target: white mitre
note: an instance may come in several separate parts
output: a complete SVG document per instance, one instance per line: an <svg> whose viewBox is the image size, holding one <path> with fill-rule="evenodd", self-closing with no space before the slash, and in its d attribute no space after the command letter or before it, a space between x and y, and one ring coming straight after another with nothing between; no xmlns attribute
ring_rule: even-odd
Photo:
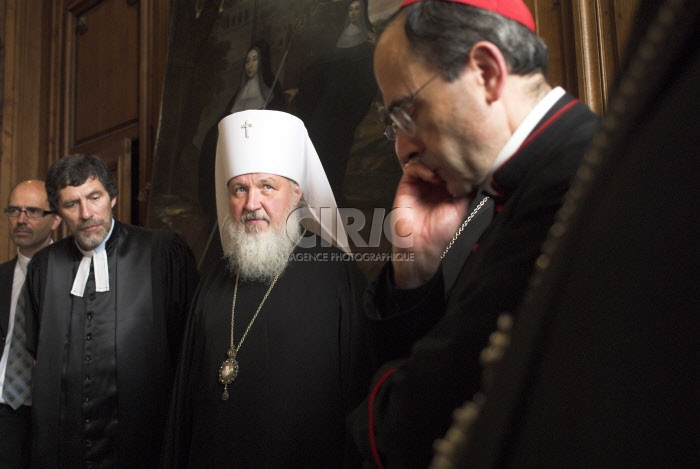
<svg viewBox="0 0 700 469"><path fill-rule="evenodd" d="M299 186L310 209L302 222L305 228L346 252L350 252L347 237L330 184L316 151L301 120L291 114L269 110L248 110L232 114L221 120L218 126L219 134L216 152L215 178L217 211L220 233L225 221L230 216L228 182L233 178L243 174L264 173L282 176L295 181Z"/></svg>

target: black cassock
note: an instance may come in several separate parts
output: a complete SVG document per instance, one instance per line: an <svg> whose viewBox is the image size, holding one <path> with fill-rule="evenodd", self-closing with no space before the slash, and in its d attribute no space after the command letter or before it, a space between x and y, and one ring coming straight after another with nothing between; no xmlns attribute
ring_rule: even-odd
<svg viewBox="0 0 700 469"><path fill-rule="evenodd" d="M89 467L100 468L123 467L150 469L157 465L174 373L190 301L198 280L195 259L183 238L165 230L148 230L116 222L107 244L110 291L96 292L92 266L83 297L73 296L70 292L82 255L76 247L73 237L66 238L37 253L29 265L27 275L27 331L28 347L36 356L32 398L33 468Z"/></svg>
<svg viewBox="0 0 700 469"><path fill-rule="evenodd" d="M231 315L235 276L227 271L226 263L222 260L201 283L196 294L187 328L183 352L178 368L162 467L223 467L252 468L315 467L332 468L342 466L345 441L345 414L363 397L371 370L366 365L361 301L365 280L353 262L343 260L341 252L334 248L320 246L320 240L316 238L317 246L313 248L296 248L289 263L273 288L244 340L237 357L240 369L235 381L228 386L229 399L222 400L224 385L219 382L218 373L230 345ZM269 287L267 283L253 283L240 281L235 308L234 342L237 346Z"/></svg>

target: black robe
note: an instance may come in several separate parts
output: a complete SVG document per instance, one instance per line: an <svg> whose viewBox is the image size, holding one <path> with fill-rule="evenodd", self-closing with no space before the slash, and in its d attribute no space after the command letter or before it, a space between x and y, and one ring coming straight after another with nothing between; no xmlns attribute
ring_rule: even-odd
<svg viewBox="0 0 700 469"><path fill-rule="evenodd" d="M368 290L372 306L371 311L374 359L385 365L377 372L369 398L352 413L349 422L354 440L367 460L380 459L385 468L425 468L429 465L434 440L444 435L451 422L453 410L479 390L481 378L480 353L496 326L497 317L504 312L515 312L522 299L545 237L599 121L588 107L566 94L550 109L520 148L494 175L494 185L500 192L494 196L496 215L479 240L475 251L469 255L446 300L441 269L427 285L414 290L396 290L392 288L390 263ZM373 423L370 429L369 414Z"/></svg>
<svg viewBox="0 0 700 469"><path fill-rule="evenodd" d="M472 436L454 464L460 468L700 468L700 319L700 241L700 217L694 203L700 199L700 157L700 112L700 2L665 2L640 8L634 20L638 33L630 35L628 64L610 98L607 115L585 159L557 225L561 228L550 233L545 254L550 261L539 266L511 334L510 346L496 367L478 420L469 431Z"/></svg>
<svg viewBox="0 0 700 469"><path fill-rule="evenodd" d="M195 259L182 238L168 231L151 231L116 222L106 246L108 256L110 291L95 293L93 267L82 298L71 295L70 291L82 257L72 236L53 244L35 255L27 271L27 323L28 347L37 359L33 380L33 464L40 469L78 466L152 468L157 465L173 377L190 299L198 281Z"/></svg>
<svg viewBox="0 0 700 469"><path fill-rule="evenodd" d="M340 260L341 251L318 245L313 248L296 248L289 263L275 285L244 340L237 357L241 369L234 382L228 386L229 400L221 400L224 387L218 380L218 370L227 356L230 340L232 300L235 280L223 259L203 280L196 294L186 333L182 357L178 367L175 392L169 420L163 468L205 467L267 468L327 468L342 467L345 440L344 416L364 395L370 370L366 367L362 312L360 306L365 280L353 262ZM238 345L269 285L240 281L235 308L234 343Z"/></svg>

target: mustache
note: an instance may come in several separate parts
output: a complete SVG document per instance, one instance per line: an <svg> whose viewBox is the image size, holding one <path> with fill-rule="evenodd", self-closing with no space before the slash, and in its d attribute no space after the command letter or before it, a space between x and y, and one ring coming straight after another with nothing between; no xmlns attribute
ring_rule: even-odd
<svg viewBox="0 0 700 469"><path fill-rule="evenodd" d="M81 230L89 227L96 226L104 226L105 224L104 220L94 219L92 218L82 222L78 225L78 229Z"/></svg>
<svg viewBox="0 0 700 469"><path fill-rule="evenodd" d="M14 234L22 233L26 233L33 234L33 230L31 228L25 227L19 227L19 226L13 229L13 231Z"/></svg>
<svg viewBox="0 0 700 469"><path fill-rule="evenodd" d="M257 220L261 219L270 222L271 220L269 216L261 210L258 210L246 213L241 216L241 222L244 223L250 220Z"/></svg>

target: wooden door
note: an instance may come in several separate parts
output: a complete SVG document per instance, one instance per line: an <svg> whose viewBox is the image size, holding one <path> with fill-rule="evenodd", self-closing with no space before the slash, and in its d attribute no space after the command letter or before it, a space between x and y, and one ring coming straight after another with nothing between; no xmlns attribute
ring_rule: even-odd
<svg viewBox="0 0 700 469"><path fill-rule="evenodd" d="M49 125L49 134L56 137L50 141L51 162L70 153L94 153L103 157L117 178L120 194L114 216L122 221L143 226L146 218L147 197L150 184L153 150L160 107L160 100L167 43L167 26L169 15L169 0L57 0L53 3L52 18L51 74L50 79L52 119Z"/></svg>
<svg viewBox="0 0 700 469"><path fill-rule="evenodd" d="M13 184L27 178L44 178L49 165L66 154L78 152L99 154L106 159L121 188L115 214L120 220L144 225L151 176L152 156L158 122L170 15L170 0L0 0L0 30L2 66L0 70L2 114L0 122L2 146L0 153L0 199L6 200ZM0 216L0 262L14 256L15 248L9 238L6 218Z"/></svg>
<svg viewBox="0 0 700 469"><path fill-rule="evenodd" d="M122 0L82 0L69 3L63 15L66 33L63 45L67 78L65 115L63 131L66 138L66 153L91 153L100 155L118 176L119 192L118 205L115 209L115 216L123 222L133 223L131 203L132 185L131 171L138 168L139 155L130 148L132 143L139 141L139 78L140 74L139 51L139 17L138 2Z"/></svg>

